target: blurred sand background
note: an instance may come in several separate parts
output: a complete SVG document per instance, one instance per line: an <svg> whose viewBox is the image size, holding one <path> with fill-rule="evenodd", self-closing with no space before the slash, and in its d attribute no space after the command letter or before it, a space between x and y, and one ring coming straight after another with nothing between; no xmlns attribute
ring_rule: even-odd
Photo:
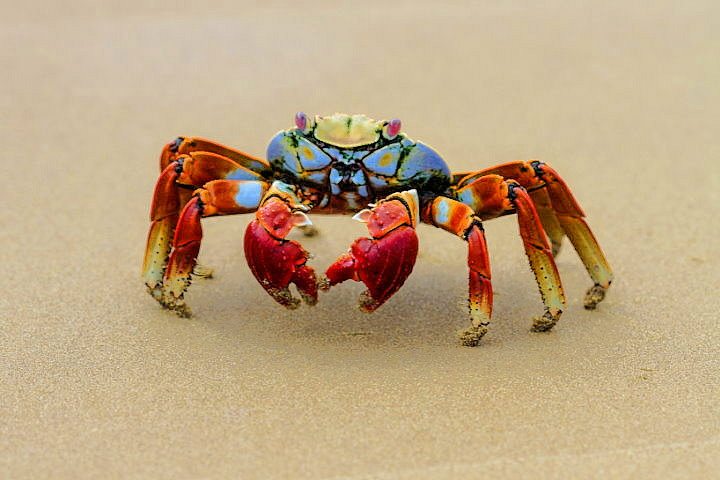
<svg viewBox="0 0 720 480"><path fill-rule="evenodd" d="M0 478L217 478L274 479L602 478L720 478L719 284L720 184L720 9L717 2L313 2L224 2L192 7L165 2L4 2L0 19L0 133L4 207L0 211ZM596 313L583 310L581 298L590 281L568 243L558 262L570 303L561 321L550 334L530 334L531 317L543 311L512 217L487 223L496 298L494 323L479 349L459 347L454 333L466 325L466 245L441 231L420 226L421 253L412 277L388 304L371 317L355 309L360 284L346 284L323 296L318 307L289 312L276 305L253 279L242 256L241 239L249 216L206 220L202 261L217 268L216 279L196 282L187 298L197 317L187 321L159 309L138 279L160 146L180 134L206 136L263 156L270 135L290 125L297 110L313 113L358 112L377 118L402 118L405 132L436 147L455 170L466 170L515 159L539 158L550 162L572 186L615 270L617 281ZM323 235L302 241L317 257L311 263L321 270L366 230L348 217L313 217Z"/></svg>

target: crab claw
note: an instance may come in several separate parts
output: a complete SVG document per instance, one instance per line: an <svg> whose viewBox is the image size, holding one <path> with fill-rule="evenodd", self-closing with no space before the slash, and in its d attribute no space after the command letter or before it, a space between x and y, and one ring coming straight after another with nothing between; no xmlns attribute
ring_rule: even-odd
<svg viewBox="0 0 720 480"><path fill-rule="evenodd" d="M285 189L279 190L275 183L268 192L266 199L256 213L256 219L249 224L245 233L244 248L248 264L254 276L270 295L280 304L291 309L297 308L301 300L294 298L289 289L290 282L295 284L303 300L309 305L316 305L318 288L314 270L306 264L309 255L298 242L288 240L285 238L293 227L312 225L311 221L303 211L307 209L291 194Z"/></svg>
<svg viewBox="0 0 720 480"><path fill-rule="evenodd" d="M403 284L412 271L418 253L418 241L415 228L419 214L419 201L415 189L403 192L392 194L369 210L363 210L355 215L354 219L366 223L372 238L360 238L353 243L349 251L338 258L326 271L327 281L321 286L325 289L349 279L363 282L368 289L360 296L359 306L362 311L371 312L375 310L388 300Z"/></svg>

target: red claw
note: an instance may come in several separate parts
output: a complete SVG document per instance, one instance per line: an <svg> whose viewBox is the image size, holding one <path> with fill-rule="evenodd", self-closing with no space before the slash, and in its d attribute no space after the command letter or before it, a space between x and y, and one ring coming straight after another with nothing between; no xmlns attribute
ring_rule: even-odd
<svg viewBox="0 0 720 480"><path fill-rule="evenodd" d="M299 243L284 238L293 227L308 221L305 215L297 212L293 213L286 202L278 198L272 198L259 209L254 220L247 227L244 243L245 254L249 266L256 279L277 302L291 309L299 307L300 301L292 296L288 286L291 282L295 284L303 299L308 305L314 305L317 301L317 282L314 270L306 265L308 254Z"/></svg>
<svg viewBox="0 0 720 480"><path fill-rule="evenodd" d="M350 279L363 282L367 288L360 299L360 307L363 311L372 312L388 300L404 283L412 271L418 253L418 240L414 228L417 217L417 195L412 191L397 194L402 200L390 197L373 209L360 212L355 218L367 222L372 238L360 238L353 243L349 252L341 256L327 270L328 287Z"/></svg>

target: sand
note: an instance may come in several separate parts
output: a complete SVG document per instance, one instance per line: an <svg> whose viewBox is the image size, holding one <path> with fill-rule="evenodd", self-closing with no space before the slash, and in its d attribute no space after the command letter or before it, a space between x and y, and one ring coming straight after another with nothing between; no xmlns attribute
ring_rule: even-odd
<svg viewBox="0 0 720 480"><path fill-rule="evenodd" d="M315 11L301 9L302 1L259 7L228 1L201 8L136 2L74 2L61 8L53 2L6 2L0 22L0 133L4 207L0 212L0 399L0 478L233 478L256 479L633 478L720 478L719 300L720 169L717 124L720 115L718 2L588 3L533 2L502 4L380 2L369 6L320 2ZM274 304L253 278L243 259L241 240L248 216L206 220L202 262L217 268L215 279L197 282L187 297L197 316L186 321L164 311L146 294L138 276L159 149L178 134L208 136L261 156L275 131L289 126L297 110L313 113L361 112L377 118L402 118L405 132L438 148L455 170L467 170L515 159L539 158L550 162L571 184L615 270L617 280L597 312L582 309L582 295L591 282L568 244L558 260L570 304L559 324L550 334L530 334L531 318L543 310L512 217L487 222L496 297L494 321L480 348L461 348L454 333L465 326L465 244L443 232L423 225L418 265L402 290L377 313L367 316L355 308L362 285L346 284L323 296L318 306L289 312ZM321 270L365 230L349 217L314 217L322 235L303 240Z"/></svg>

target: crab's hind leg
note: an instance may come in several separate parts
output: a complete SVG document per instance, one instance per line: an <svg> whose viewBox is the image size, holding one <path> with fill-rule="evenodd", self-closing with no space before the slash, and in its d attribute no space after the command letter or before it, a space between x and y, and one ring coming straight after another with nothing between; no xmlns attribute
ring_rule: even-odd
<svg viewBox="0 0 720 480"><path fill-rule="evenodd" d="M177 184L178 172L178 164L174 162L164 169L156 183L150 211L151 224L148 235L142 270L142 277L152 296L162 304L162 288L165 266L172 247L172 239L179 212L182 207L180 190Z"/></svg>
<svg viewBox="0 0 720 480"><path fill-rule="evenodd" d="M256 210L268 186L266 182L247 180L215 180L205 184L203 188L197 190L180 213L174 236L172 249L163 278L161 303L168 308L175 311L179 316L188 317L191 313L184 300L184 295L191 283L202 238L201 217L248 213Z"/></svg>
<svg viewBox="0 0 720 480"><path fill-rule="evenodd" d="M562 236L557 230L557 224L570 240L578 254L594 284L587 292L584 300L585 308L594 309L603 298L613 279L613 272L599 244L584 218L585 214L565 182L556 171L542 161L516 161L510 162L472 173L453 175L453 181L457 189L461 189L484 175L495 174L517 181L528 190L537 207L544 227L553 242L553 250L558 251ZM546 208L549 201L550 209Z"/></svg>
<svg viewBox="0 0 720 480"><path fill-rule="evenodd" d="M557 257L560 252L565 233L553 208L552 202L544 185L538 180L529 164L525 162L511 162L475 172L453 173L453 185L459 190L485 175L499 175L505 178L518 181L527 191L534 203L543 228L551 243L553 256Z"/></svg>
<svg viewBox="0 0 720 480"><path fill-rule="evenodd" d="M545 232L550 240L553 256L556 257L560 252L565 233L559 220L553 209L551 200L546 189L542 188L541 189L531 190L527 192L534 203L541 223Z"/></svg>
<svg viewBox="0 0 720 480"><path fill-rule="evenodd" d="M545 309L543 316L534 320L533 331L548 331L558 322L565 305L565 298L559 274L549 244L533 202L528 193L519 183L513 180L506 181L500 175L485 175L455 191L456 198L469 206L482 218L493 218L506 213L517 213L519 230L530 265L536 279Z"/></svg>
<svg viewBox="0 0 720 480"><path fill-rule="evenodd" d="M160 156L160 171L164 170L169 164L176 160L182 155L190 154L196 152L206 152L227 158L236 164L254 172L262 175L270 171L270 166L266 160L259 158L210 140L198 137L178 137L164 146Z"/></svg>
<svg viewBox="0 0 720 480"><path fill-rule="evenodd" d="M261 175L242 166L223 156L208 152L195 152L180 155L162 171L156 183L150 213L151 225L148 237L142 271L142 277L152 296L163 303L162 288L164 271L172 246L172 240L180 211L190 199L195 188L199 187L212 180L221 179L244 180L262 180ZM201 266L197 273L205 278L212 274L212 270Z"/></svg>
<svg viewBox="0 0 720 480"><path fill-rule="evenodd" d="M415 230L419 215L419 200L415 189L392 194L380 201L370 209L363 210L353 217L366 224L372 238L360 238L355 241L348 252L340 256L326 271L327 280L323 284L323 288L328 289L332 286L350 279L363 282L368 289L360 296L359 306L362 311L370 313L377 309L398 291L412 271L418 253L418 242Z"/></svg>
<svg viewBox="0 0 720 480"><path fill-rule="evenodd" d="M595 237L584 218L585 215L564 181L552 168L541 162L536 161L530 162L539 177L545 182L547 191L554 210L564 231L567 235L581 259L594 284L587 292L584 301L585 309L595 309L598 303L604 299L605 294L613 279L612 270L606 258Z"/></svg>
<svg viewBox="0 0 720 480"><path fill-rule="evenodd" d="M469 293L468 302L471 326L460 334L461 344L468 346L476 346L480 340L487 332L492 313L493 301L493 294L491 282L491 273L488 250L481 220L470 207L456 200L441 196L434 199L423 208L422 217L423 222L428 223L454 234L468 243L468 254L467 261L469 273Z"/></svg>

